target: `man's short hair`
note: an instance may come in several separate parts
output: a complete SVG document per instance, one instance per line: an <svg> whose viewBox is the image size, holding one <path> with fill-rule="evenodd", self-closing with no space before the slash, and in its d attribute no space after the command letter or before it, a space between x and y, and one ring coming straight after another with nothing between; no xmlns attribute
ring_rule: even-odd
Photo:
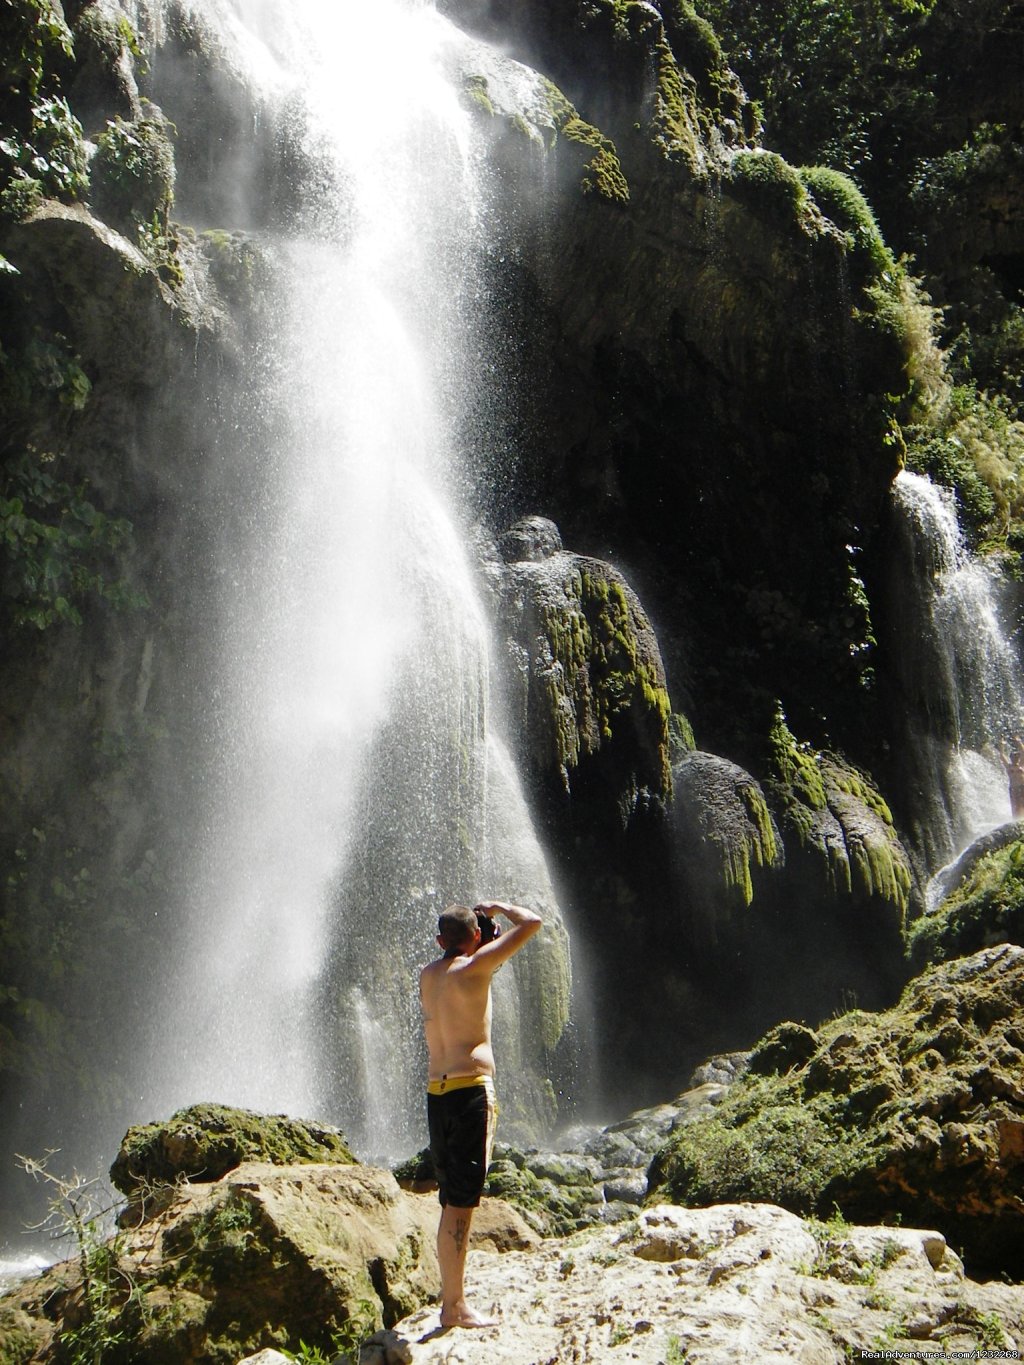
<svg viewBox="0 0 1024 1365"><path fill-rule="evenodd" d="M468 944L472 939L478 926L478 920L473 910L463 905L451 905L442 912L438 920L438 935L443 949L447 952L459 949Z"/></svg>

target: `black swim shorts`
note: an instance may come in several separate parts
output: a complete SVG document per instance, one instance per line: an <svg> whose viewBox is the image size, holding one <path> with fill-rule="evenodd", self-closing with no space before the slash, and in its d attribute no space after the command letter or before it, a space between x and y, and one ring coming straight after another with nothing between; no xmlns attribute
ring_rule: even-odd
<svg viewBox="0 0 1024 1365"><path fill-rule="evenodd" d="M430 1146L442 1207L450 1204L458 1208L477 1207L480 1202L491 1154L497 1108L492 1083L489 1077L466 1078L458 1077L453 1080L463 1083L440 1094L427 1092L427 1111Z"/></svg>

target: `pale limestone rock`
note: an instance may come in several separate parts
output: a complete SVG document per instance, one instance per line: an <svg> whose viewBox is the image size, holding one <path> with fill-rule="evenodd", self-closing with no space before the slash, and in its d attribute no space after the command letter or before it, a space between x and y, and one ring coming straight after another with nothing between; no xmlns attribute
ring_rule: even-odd
<svg viewBox="0 0 1024 1365"><path fill-rule="evenodd" d="M436 1308L425 1308L396 1325L393 1336L408 1349L405 1355L364 1354L359 1365L529 1365L614 1365L662 1365L672 1354L692 1365L734 1365L739 1361L768 1365L842 1365L859 1351L878 1348L914 1353L1024 1349L1024 1286L971 1283L940 1233L902 1228L820 1225L771 1205L735 1204L694 1210L664 1205L649 1208L628 1224L544 1242L532 1250L496 1256L471 1251L467 1279L470 1299L480 1311L500 1318L498 1328L440 1333Z"/></svg>

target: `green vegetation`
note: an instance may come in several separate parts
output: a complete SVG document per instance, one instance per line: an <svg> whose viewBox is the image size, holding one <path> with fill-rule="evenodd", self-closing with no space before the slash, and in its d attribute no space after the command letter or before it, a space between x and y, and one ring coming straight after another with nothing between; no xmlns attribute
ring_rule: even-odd
<svg viewBox="0 0 1024 1365"><path fill-rule="evenodd" d="M105 131L99 136L92 166L92 200L99 213L120 227L149 225L155 220L166 231L173 198L175 170L169 123L152 112L133 123L119 118L108 122Z"/></svg>
<svg viewBox="0 0 1024 1365"><path fill-rule="evenodd" d="M856 1253L849 1239L851 1225L836 1207L831 1216L824 1221L814 1217L807 1219L805 1226L815 1239L817 1251L812 1264L799 1266L798 1271L809 1276L825 1279L836 1279L846 1283L874 1286L879 1272L888 1268L904 1254L904 1248L893 1238L888 1239L866 1261ZM888 1296L880 1295L875 1307L887 1306Z"/></svg>
<svg viewBox="0 0 1024 1365"><path fill-rule="evenodd" d="M1022 966L1014 957L995 957L966 973L959 963L935 967L909 983L897 1005L875 1015L852 1010L811 1032L791 1023L773 1031L755 1051L749 1072L732 1084L712 1114L679 1127L657 1155L650 1171L649 1202L669 1200L691 1206L746 1200L775 1202L801 1215L829 1219L837 1207L852 1221L876 1223L911 1218L917 1226L947 1226L970 1258L975 1255L992 1267L1013 1259L1018 1230L1013 1215L1000 1216L1005 1171L989 1136L997 1123L1019 1121L1019 1090L1011 1079L1020 1067L1020 1035L1015 1021ZM879 1253L879 1266L898 1253L886 1243Z"/></svg>
<svg viewBox="0 0 1024 1365"><path fill-rule="evenodd" d="M895 123L902 128L921 128L933 114L934 98L918 36L936 0L847 0L823 5L813 0L777 0L752 7L741 0L697 0L696 8L714 27L729 63L739 75L745 89L763 107L766 139L787 158L806 163L821 163L854 173L879 157L883 131Z"/></svg>
<svg viewBox="0 0 1024 1365"><path fill-rule="evenodd" d="M108 1236L106 1228L114 1204L97 1181L75 1176L65 1179L49 1173L44 1162L22 1156L20 1163L33 1178L43 1181L53 1190L47 1218L41 1226L56 1237L73 1239L77 1254L78 1282L72 1290L73 1305L66 1301L57 1338L60 1358L70 1365L102 1365L124 1347L128 1339L122 1314L125 1304L139 1298L136 1283L123 1264L124 1235Z"/></svg>
<svg viewBox="0 0 1024 1365"><path fill-rule="evenodd" d="M689 1206L752 1200L773 1202L805 1216L820 1209L830 1183L856 1170L866 1144L862 1133L849 1122L846 1099L827 1094L803 1095L793 1083L776 1077L750 1077L729 1090L712 1117L682 1126L666 1148L657 1155L651 1173L652 1197L666 1197Z"/></svg>
<svg viewBox="0 0 1024 1365"><path fill-rule="evenodd" d="M133 529L126 518L110 515L92 501L87 481L60 476L67 461L61 452L77 415L87 406L91 390L90 379L62 336L31 324L26 339L0 346L0 398L6 418L0 469L0 573L3 603L0 612L13 626L43 629L58 623L80 624L85 605L101 601L120 609L142 607L146 599L125 577L125 560Z"/></svg>
<svg viewBox="0 0 1024 1365"><path fill-rule="evenodd" d="M355 1160L341 1131L280 1115L263 1115L223 1105L201 1103L176 1112L168 1121L131 1127L125 1137L110 1173L115 1186L131 1196L151 1185L167 1185L179 1180L214 1181L244 1161L261 1161L281 1165L296 1163L352 1164Z"/></svg>
<svg viewBox="0 0 1024 1365"><path fill-rule="evenodd" d="M861 258L866 261L865 275L887 271L895 275L896 261L884 241L874 213L862 192L848 175L827 167L801 167L797 173L801 181L825 216L844 231L851 256L855 259Z"/></svg>
<svg viewBox="0 0 1024 1365"><path fill-rule="evenodd" d="M760 151L740 152L732 161L729 182L734 193L756 212L762 212L780 223L798 222L807 216L809 201L807 191L799 172L775 152Z"/></svg>
<svg viewBox="0 0 1024 1365"><path fill-rule="evenodd" d="M78 843L58 816L48 814L0 848L5 873L0 893L0 1079L24 1078L48 1096L72 1096L88 1092L98 1106L123 1104L122 1082L114 1072L97 1070L94 1029L98 1000L117 992L131 1010L131 996L126 997L123 966L127 958L137 961L143 952L154 896L162 886L161 868L153 852L141 856L137 864L115 871L96 864L95 855ZM104 813L89 828L97 843L111 839L110 816ZM94 780L110 771L110 759L98 752ZM146 742L140 736L131 761L136 761Z"/></svg>
<svg viewBox="0 0 1024 1365"><path fill-rule="evenodd" d="M93 596L119 608L144 606L145 598L119 575L116 556L130 539L131 525L126 519L108 517L86 498L84 483L76 487L56 478L49 468L55 457L38 458L28 451L21 458L8 462L0 472L0 536L4 565L4 596L15 625L44 629L60 621L81 625L81 606Z"/></svg>
<svg viewBox="0 0 1024 1365"><path fill-rule="evenodd" d="M330 1346L325 1349L301 1341L297 1352L281 1348L281 1354L298 1365L334 1365L340 1355L345 1361L358 1362L361 1346L377 1329L379 1321L378 1305L370 1299L360 1299L353 1307L351 1315L342 1327L333 1331L330 1338Z"/></svg>
<svg viewBox="0 0 1024 1365"><path fill-rule="evenodd" d="M85 146L82 129L60 92L60 72L66 69L73 54L72 37L59 8L47 0L5 0L0 10L0 208L5 216L16 216L32 205L34 195L46 195L68 200L80 196L87 186Z"/></svg>
<svg viewBox="0 0 1024 1365"><path fill-rule="evenodd" d="M546 81L545 86L548 109L558 134L567 141L594 153L584 165L580 186L582 193L596 195L611 202L624 203L629 200L629 187L613 142L596 128L582 119L572 105L553 83Z"/></svg>
<svg viewBox="0 0 1024 1365"><path fill-rule="evenodd" d="M1024 315L1015 274L1015 247L991 226L1006 219L1024 171L1024 154L1012 118L997 120L1002 97L1018 84L1011 58L1015 18L1009 0L982 0L966 9L929 0L846 0L825 6L814 0L777 0L753 7L738 0L698 0L697 9L713 26L726 58L764 112L766 145L790 161L814 167L800 173L821 210L864 247L864 259L893 277L891 266L883 266L881 236L849 193L867 192L889 240L918 255L913 267L943 299L943 311L929 326L941 340L950 373L976 409L971 441L961 440L956 413L934 412L907 436L911 463L956 488L968 517L989 536L1006 536L1006 526L990 528L985 488L1000 502L1020 485L1017 454L1009 458L1019 479L1013 488L994 469L971 470L979 431L1024 417ZM895 290L888 309L879 298L876 318L882 325L909 321Z"/></svg>
<svg viewBox="0 0 1024 1365"><path fill-rule="evenodd" d="M901 916L906 915L912 882L911 871L896 832L891 810L869 777L836 756L819 752L795 740L779 707L769 735L768 758L770 776L768 784L782 808L785 823L796 835L803 848L816 848L827 863L827 879L834 893L847 895L854 891L882 899L897 907ZM821 841L822 818L829 814L845 832L841 848L832 840ZM866 826L856 810L868 811L878 820L874 827Z"/></svg>
<svg viewBox="0 0 1024 1365"><path fill-rule="evenodd" d="M563 596L553 601L539 600L539 626L557 668L545 670L543 681L557 763L567 771L620 739L631 742L643 737L637 758L641 779L655 792L666 795L671 789L669 730L670 705L652 632L639 604L632 604L622 583L592 561L572 571L563 585Z"/></svg>
<svg viewBox="0 0 1024 1365"><path fill-rule="evenodd" d="M1024 945L1024 843L1013 842L981 857L968 872L959 886L945 898L934 912L918 919L911 925L908 935L908 954L914 970L921 970L926 965L970 954L989 944L1008 941Z"/></svg>
<svg viewBox="0 0 1024 1365"><path fill-rule="evenodd" d="M929 410L905 426L907 467L955 490L962 523L977 544L994 550L1006 546L1017 551L1024 547L1024 422L1017 418L1004 398L982 394L971 383L942 388L934 397Z"/></svg>

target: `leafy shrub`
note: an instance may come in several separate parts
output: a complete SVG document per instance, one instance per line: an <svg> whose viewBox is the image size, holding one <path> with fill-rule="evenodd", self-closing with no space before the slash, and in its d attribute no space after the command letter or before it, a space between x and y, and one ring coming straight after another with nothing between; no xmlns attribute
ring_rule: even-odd
<svg viewBox="0 0 1024 1365"><path fill-rule="evenodd" d="M172 204L175 169L168 123L161 116L151 114L134 122L117 119L108 122L106 130L100 136L92 166L93 200L96 210L122 227L150 223L155 217L165 224Z"/></svg>
<svg viewBox="0 0 1024 1365"><path fill-rule="evenodd" d="M839 1137L842 1128L829 1097L800 1098L780 1087L775 1078L749 1078L732 1104L728 1096L716 1116L681 1126L658 1155L650 1175L650 1189L688 1206L752 1200L776 1203L802 1215L815 1211L831 1181L848 1169L853 1135L848 1144Z"/></svg>
<svg viewBox="0 0 1024 1365"><path fill-rule="evenodd" d="M43 629L59 621L82 624L81 608L90 597L104 599L116 606L141 605L143 599L116 576L114 556L130 537L131 525L126 519L108 517L86 498L84 485L74 487L55 476L47 462L27 453L7 465L0 477L0 552L3 568L3 593L15 624Z"/></svg>
<svg viewBox="0 0 1024 1365"><path fill-rule="evenodd" d="M0 171L5 181L21 179L36 180L44 194L63 199L72 199L84 192L88 184L84 138L81 126L62 97L52 96L31 105L28 133L21 135L11 131L0 139Z"/></svg>
<svg viewBox="0 0 1024 1365"><path fill-rule="evenodd" d="M60 9L49 0L5 0L0 7L0 191L6 191L12 181L26 180L37 182L41 194L67 199L80 195L86 187L86 155L82 128L59 92L58 71L73 54L72 38ZM26 206L23 199L5 196L2 207L6 216L16 215Z"/></svg>
<svg viewBox="0 0 1024 1365"><path fill-rule="evenodd" d="M793 160L829 164L851 172L880 161L878 144L890 126L927 127L935 99L916 37L929 19L935 0L891 0L887 3L866 5L863 0L836 0L826 5L817 0L780 0L768 5L750 5L744 0L697 0L697 8L715 28L730 65L735 69L748 93L763 105L766 133L772 145Z"/></svg>
<svg viewBox="0 0 1024 1365"><path fill-rule="evenodd" d="M955 490L966 528L976 540L1004 538L1014 521L1024 519L1024 423L1012 416L1004 399L979 393L972 385L948 386L940 407L930 415L930 422L907 427L907 466Z"/></svg>

